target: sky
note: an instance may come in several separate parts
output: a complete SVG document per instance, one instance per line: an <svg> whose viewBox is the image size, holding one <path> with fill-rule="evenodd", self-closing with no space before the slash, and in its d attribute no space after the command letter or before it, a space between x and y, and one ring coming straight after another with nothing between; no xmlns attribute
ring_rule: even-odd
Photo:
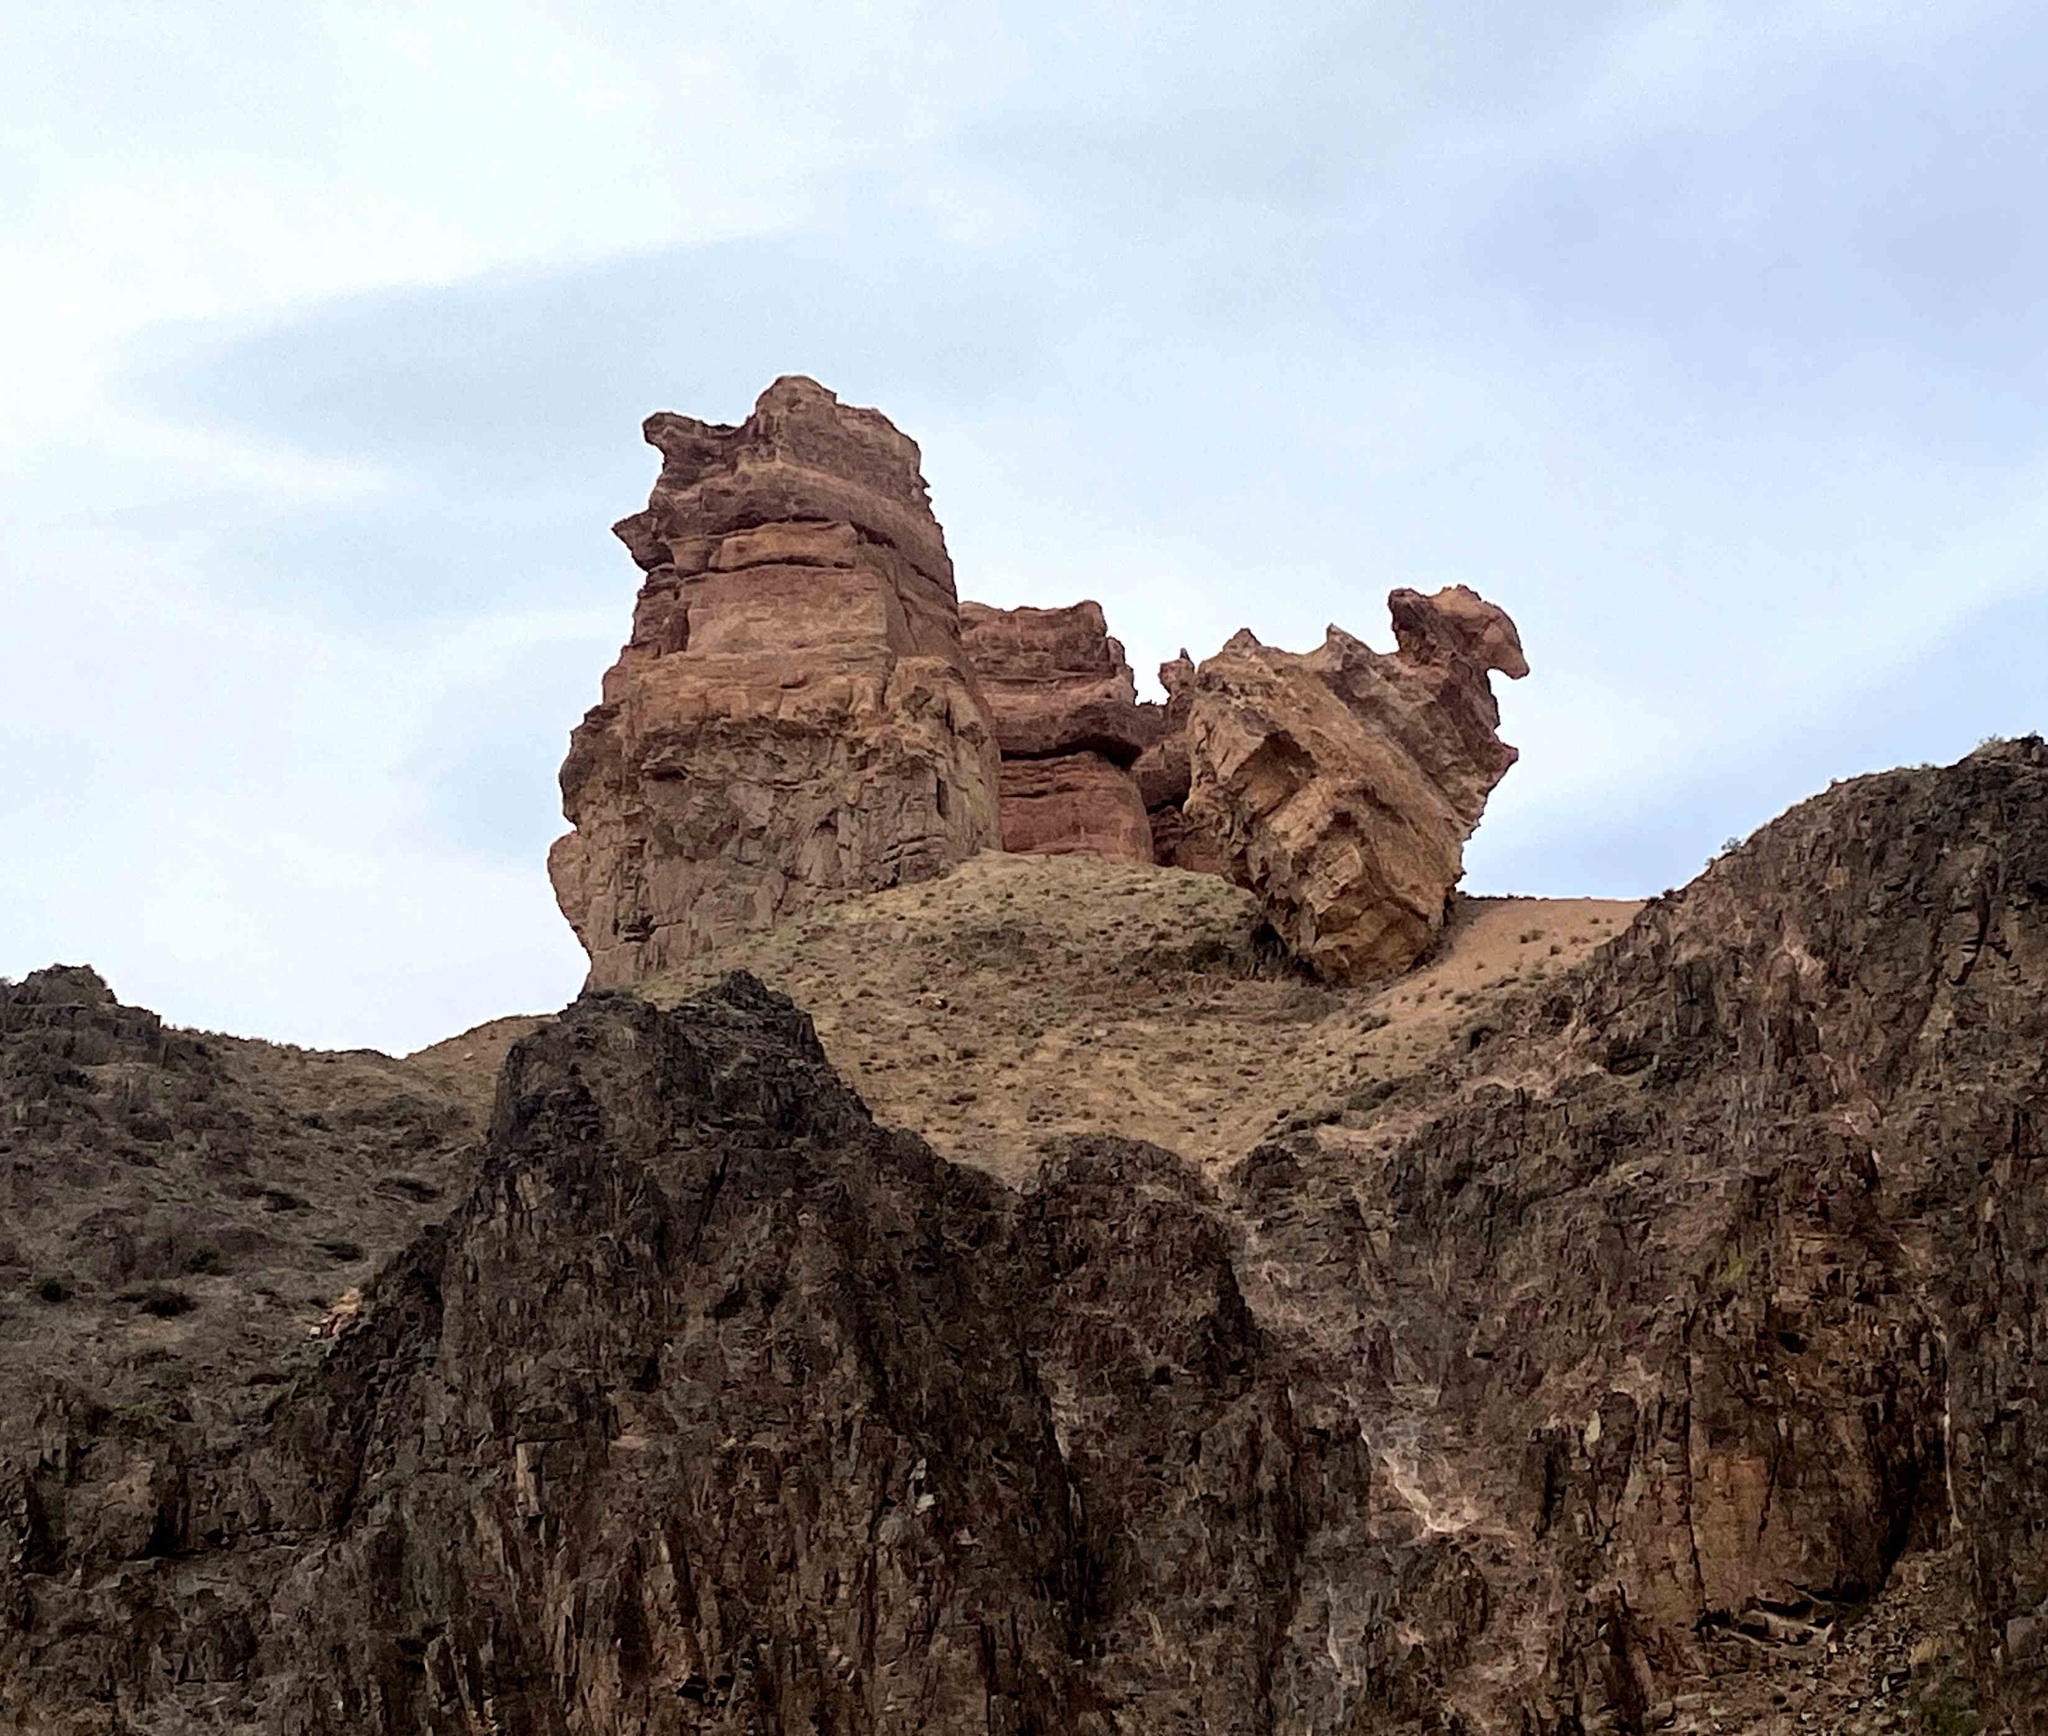
<svg viewBox="0 0 2048 1736"><path fill-rule="evenodd" d="M568 1000L584 967L544 876L565 740L625 634L638 573L606 527L643 504L657 463L637 427L656 408L736 422L774 376L806 372L915 437L966 596L1004 605L1099 599L1142 677L1183 645L1201 658L1237 629L1306 650L1332 621L1388 648L1387 590L1470 583L1517 619L1534 673L1500 689L1505 735L1523 750L1468 850L1468 891L1639 896L1685 882L1716 850L1832 780L2048 726L2048 175L2048 11L2026 4L1805 0L1503 6L1496 1L721 0L719 5L523 0L104 0L92 7L0 0L0 976L79 961L175 1022L309 1044L408 1050L490 1017Z"/></svg>

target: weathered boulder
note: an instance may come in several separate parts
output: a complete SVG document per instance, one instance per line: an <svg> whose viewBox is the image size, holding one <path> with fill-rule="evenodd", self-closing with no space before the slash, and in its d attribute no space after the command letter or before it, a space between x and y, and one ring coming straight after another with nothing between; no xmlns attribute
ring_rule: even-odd
<svg viewBox="0 0 2048 1736"><path fill-rule="evenodd" d="M1000 609L969 602L960 608L962 643L993 717L1003 764L1001 831L1005 851L1042 854L1088 854L1137 863L1154 859L1144 803L1128 767L1158 738L1164 723L1162 707L1139 704L1122 645L1109 635L1100 605L1088 600L1070 607Z"/></svg>
<svg viewBox="0 0 2048 1736"><path fill-rule="evenodd" d="M1462 873L1462 852L1492 788L1518 756L1500 740L1489 671L1523 676L1528 670L1510 618L1462 586L1428 596L1399 589L1389 598L1400 650L1384 656L1333 625L1319 649L1304 655L1275 650L1243 631L1197 668L1166 665L1171 735L1139 762L1137 776L1153 798L1155 847L1178 865L1215 868L1261 897L1279 934L1297 956L1332 981L1357 981L1402 971L1424 953L1441 930L1450 894Z"/></svg>
<svg viewBox="0 0 2048 1736"><path fill-rule="evenodd" d="M549 865L558 901L590 956L593 985L622 985L657 974L733 933L764 926L821 898L931 877L997 840L998 757L991 723L961 649L953 572L911 441L876 411L848 406L811 380L785 376L763 393L747 422L730 427L662 413L644 427L665 462L646 509L615 528L647 576L636 606L631 640L605 678L601 703L577 726L561 776L564 811L574 830L556 842Z"/></svg>

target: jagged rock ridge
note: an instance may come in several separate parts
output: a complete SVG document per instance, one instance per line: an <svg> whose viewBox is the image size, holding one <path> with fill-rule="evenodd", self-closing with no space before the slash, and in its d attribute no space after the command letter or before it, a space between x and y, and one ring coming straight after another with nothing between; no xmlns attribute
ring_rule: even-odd
<svg viewBox="0 0 2048 1736"><path fill-rule="evenodd" d="M2048 744L1990 747L1954 768L1859 779L1792 811L1577 969L1471 1030L1410 1079L1304 1112L1220 1181L1127 1140L1067 1142L1020 1194L877 1127L830 1073L802 1016L746 979L666 1015L623 995L590 996L513 1052L476 1190L384 1270L326 1360L237 1426L59 1405L0 1463L0 1703L21 1729L550 1731L1204 1729L1380 1734L1770 1731L2044 1726L2048 1513L2039 1392L2048 1333Z"/></svg>
<svg viewBox="0 0 2048 1736"><path fill-rule="evenodd" d="M952 569L911 442L877 412L845 405L810 379L786 377L766 389L746 423L724 427L669 413L649 418L644 433L664 459L648 508L615 528L647 576L636 605L632 637L604 681L603 700L576 729L561 774L564 811L572 826L549 856L556 897L590 956L593 984L623 984L658 973L722 938L787 917L821 898L927 878L997 839L998 768L991 723L961 652Z"/></svg>

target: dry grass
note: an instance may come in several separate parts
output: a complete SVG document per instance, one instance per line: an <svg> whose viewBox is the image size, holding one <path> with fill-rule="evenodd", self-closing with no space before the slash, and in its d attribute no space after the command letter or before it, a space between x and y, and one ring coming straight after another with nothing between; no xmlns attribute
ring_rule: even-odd
<svg viewBox="0 0 2048 1736"><path fill-rule="evenodd" d="M1035 1146L1051 1133L1106 1130L1152 1140L1206 1163L1233 1162L1284 1116L1329 1109L1359 1090L1412 1071L1436 1048L1483 1018L1491 1001L1565 969L1626 926L1638 906L1633 901L1464 899L1438 957L1391 984L1341 991L1305 980L1260 944L1258 910L1250 896L1210 876L1097 862L1093 859L978 856L947 878L846 903L718 950L685 974L646 985L650 999L671 1003L736 967L749 969L811 1012L828 1053L882 1120L916 1129L944 1153L1016 1181L1036 1165ZM418 1057L464 1047L476 1068L510 1043L472 1033Z"/></svg>

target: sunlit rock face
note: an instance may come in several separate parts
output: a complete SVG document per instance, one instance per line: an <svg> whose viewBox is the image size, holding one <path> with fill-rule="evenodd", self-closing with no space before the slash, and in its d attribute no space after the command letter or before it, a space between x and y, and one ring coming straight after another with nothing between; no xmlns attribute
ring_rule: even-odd
<svg viewBox="0 0 2048 1736"><path fill-rule="evenodd" d="M571 832L556 842L548 864L559 903L590 955L593 985L622 985L654 975L737 933L766 926L823 898L932 877L998 839L998 759L992 724L963 656L951 563L922 478L918 447L876 411L844 405L811 379L780 378L738 427L660 413L644 426L664 462L647 509L614 527L646 574L629 641L604 681L602 700L576 728L560 779Z"/></svg>

